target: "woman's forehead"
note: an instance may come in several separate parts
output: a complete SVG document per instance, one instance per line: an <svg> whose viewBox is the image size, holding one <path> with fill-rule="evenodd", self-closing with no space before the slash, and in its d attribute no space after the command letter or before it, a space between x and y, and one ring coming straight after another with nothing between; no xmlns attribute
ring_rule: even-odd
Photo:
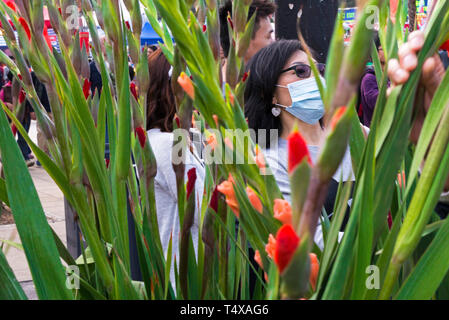
<svg viewBox="0 0 449 320"><path fill-rule="evenodd" d="M284 67L287 68L294 64L301 63L309 64L308 61L307 54L303 51L298 50L289 58Z"/></svg>

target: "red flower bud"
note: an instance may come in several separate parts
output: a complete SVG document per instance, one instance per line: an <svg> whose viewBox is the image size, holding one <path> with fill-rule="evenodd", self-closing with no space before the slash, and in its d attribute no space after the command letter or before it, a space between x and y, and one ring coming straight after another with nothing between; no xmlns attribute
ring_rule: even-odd
<svg viewBox="0 0 449 320"><path fill-rule="evenodd" d="M146 140L146 135L144 129L141 127L137 127L135 130L135 134L136 134L139 140L139 142L142 148L146 147L145 146Z"/></svg>
<svg viewBox="0 0 449 320"><path fill-rule="evenodd" d="M245 82L247 80L248 76L248 72L246 72L243 74L242 81L243 82Z"/></svg>
<svg viewBox="0 0 449 320"><path fill-rule="evenodd" d="M89 83L91 82L87 79L84 80L83 88L83 92L86 100L88 99L90 92L91 83Z"/></svg>
<svg viewBox="0 0 449 320"><path fill-rule="evenodd" d="M347 108L344 106L345 107L341 107L336 110L331 120L331 129L334 130L337 124L346 111Z"/></svg>
<svg viewBox="0 0 449 320"><path fill-rule="evenodd" d="M282 273L289 263L292 258L299 243L300 239L291 225L287 224L281 227L278 232L276 238L276 248L274 254L274 261L278 268L280 273Z"/></svg>
<svg viewBox="0 0 449 320"><path fill-rule="evenodd" d="M130 29L131 31L130 23L127 21L125 21L125 24L129 31Z"/></svg>
<svg viewBox="0 0 449 320"><path fill-rule="evenodd" d="M11 131L12 129L13 136L15 136L17 132L17 128L14 123L13 125L12 123Z"/></svg>
<svg viewBox="0 0 449 320"><path fill-rule="evenodd" d="M230 15L228 11L228 14L227 19L230 25L232 30L234 30L234 28L232 20Z"/></svg>
<svg viewBox="0 0 449 320"><path fill-rule="evenodd" d="M209 206L211 208L216 212L218 212L218 190L216 186L212 194Z"/></svg>
<svg viewBox="0 0 449 320"><path fill-rule="evenodd" d="M59 6L58 10L61 16L62 16L62 10Z"/></svg>
<svg viewBox="0 0 449 320"><path fill-rule="evenodd" d="M195 185L196 179L197 178L196 174L196 170L195 168L191 168L188 172L187 174L188 178L187 185L187 199L189 198L192 191Z"/></svg>
<svg viewBox="0 0 449 320"><path fill-rule="evenodd" d="M175 114L175 121L178 128L181 128L181 125L179 117L178 118L177 114Z"/></svg>
<svg viewBox="0 0 449 320"><path fill-rule="evenodd" d="M302 160L306 157L310 165L312 165L310 155L305 141L296 128L288 138L288 168L289 172L292 172L296 166L300 164Z"/></svg>
<svg viewBox="0 0 449 320"><path fill-rule="evenodd" d="M24 102L26 97L26 93L22 88L19 95L19 102L20 104Z"/></svg>
<svg viewBox="0 0 449 320"><path fill-rule="evenodd" d="M7 0L6 5L10 8L15 12L17 12L15 5L13 1L8 1Z"/></svg>
<svg viewBox="0 0 449 320"><path fill-rule="evenodd" d="M20 17L19 19L19 23L21 24L24 29L26 34L27 34L28 40L31 41L31 34L30 29L26 21L23 17Z"/></svg>
<svg viewBox="0 0 449 320"><path fill-rule="evenodd" d="M51 43L50 37L49 37L47 25L44 25L43 34L43 35L48 47L49 47L50 51L53 52L53 47Z"/></svg>
<svg viewBox="0 0 449 320"><path fill-rule="evenodd" d="M106 168L109 168L110 160L111 159L106 158L105 160Z"/></svg>
<svg viewBox="0 0 449 320"><path fill-rule="evenodd" d="M130 85L130 90L132 94L136 100L137 102L138 100L137 88L136 86L134 82L133 81Z"/></svg>
<svg viewBox="0 0 449 320"><path fill-rule="evenodd" d="M444 43L443 44L440 48L440 50L448 51L449 53L449 40Z"/></svg>
<svg viewBox="0 0 449 320"><path fill-rule="evenodd" d="M207 31L207 26L205 25L203 25L202 29L203 33Z"/></svg>
<svg viewBox="0 0 449 320"><path fill-rule="evenodd" d="M23 80L23 78L21 74L18 74L18 78L21 80Z"/></svg>

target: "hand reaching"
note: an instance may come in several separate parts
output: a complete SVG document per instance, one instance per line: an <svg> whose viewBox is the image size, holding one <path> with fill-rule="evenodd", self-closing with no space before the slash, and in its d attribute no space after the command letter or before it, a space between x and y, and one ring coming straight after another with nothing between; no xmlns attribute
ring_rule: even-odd
<svg viewBox="0 0 449 320"><path fill-rule="evenodd" d="M401 46L398 53L399 59L391 59L388 64L388 75L391 81L392 85L389 89L390 92L394 86L401 85L407 82L412 71L415 70L418 64L418 53L422 48L424 44L425 36L422 31L415 31L410 34L407 42ZM425 90L424 105L417 106L415 122L409 139L416 144L427 112L433 97L444 75L445 71L444 67L438 54L436 55L427 59L423 65L421 74L420 85Z"/></svg>

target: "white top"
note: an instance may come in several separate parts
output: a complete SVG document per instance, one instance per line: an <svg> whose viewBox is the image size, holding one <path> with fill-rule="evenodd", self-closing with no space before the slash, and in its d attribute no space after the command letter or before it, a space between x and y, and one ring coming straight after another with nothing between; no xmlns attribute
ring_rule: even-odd
<svg viewBox="0 0 449 320"><path fill-rule="evenodd" d="M177 200L176 176L172 166L172 157L173 133L163 132L159 129L150 129L148 132L148 138L157 162L157 173L154 181L157 216L160 236L163 250L166 258L169 242L172 234L172 263L170 275L170 279L173 286L175 286L174 265L174 258L176 255L176 263L179 267L179 249L180 229ZM203 164L193 156L187 147L185 169L185 182L187 182L187 172L192 168L196 168L196 173L197 177L195 185L196 208L194 222L191 229L191 234L196 255L198 246L199 215L204 187L204 180L205 170Z"/></svg>

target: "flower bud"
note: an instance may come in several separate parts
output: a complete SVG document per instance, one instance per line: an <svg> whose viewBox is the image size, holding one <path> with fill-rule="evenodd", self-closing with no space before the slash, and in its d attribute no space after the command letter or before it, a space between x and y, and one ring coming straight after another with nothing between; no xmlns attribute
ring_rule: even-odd
<svg viewBox="0 0 449 320"><path fill-rule="evenodd" d="M192 168L187 172L188 178L186 190L187 198L188 200L194 188L197 177L195 168Z"/></svg>
<svg viewBox="0 0 449 320"><path fill-rule="evenodd" d="M143 128L141 127L137 127L135 130L135 134L137 135L139 142L142 148L145 148L146 140L146 134Z"/></svg>
<svg viewBox="0 0 449 320"><path fill-rule="evenodd" d="M233 211L237 218L239 218L239 207L235 194L234 189L234 185L235 183L233 178L231 174L229 174L229 178L228 179L217 186L218 191L225 195L226 197L226 202L231 209Z"/></svg>
<svg viewBox="0 0 449 320"><path fill-rule="evenodd" d="M246 190L247 195L249 199L255 210L262 214L263 212L263 206L259 198L255 192L249 187L247 187Z"/></svg>
<svg viewBox="0 0 449 320"><path fill-rule="evenodd" d="M84 80L83 89L82 87L84 95L86 100L87 100L90 94L91 83L89 83L91 82L87 79Z"/></svg>
<svg viewBox="0 0 449 320"><path fill-rule="evenodd" d="M26 21L23 17L20 17L19 20L19 22L23 28L26 34L29 41L31 41L31 32L27 22Z"/></svg>
<svg viewBox="0 0 449 320"><path fill-rule="evenodd" d="M179 84L183 89L190 97L193 101L195 97L195 93L193 84L190 78L183 72L182 72L178 78L178 82Z"/></svg>
<svg viewBox="0 0 449 320"><path fill-rule="evenodd" d="M281 274L288 265L296 250L300 241L300 239L291 225L283 225L278 231L276 238L276 249L274 253L274 260Z"/></svg>
<svg viewBox="0 0 449 320"><path fill-rule="evenodd" d="M288 137L288 167L289 173L293 172L297 165L301 163L304 158L306 158L309 164L312 165L311 159L306 142L305 141L296 128Z"/></svg>
<svg viewBox="0 0 449 320"><path fill-rule="evenodd" d="M288 224L292 225L292 210L290 205L288 201L281 199L275 199L274 204L273 210L274 212L274 218L282 222L283 226Z"/></svg>

